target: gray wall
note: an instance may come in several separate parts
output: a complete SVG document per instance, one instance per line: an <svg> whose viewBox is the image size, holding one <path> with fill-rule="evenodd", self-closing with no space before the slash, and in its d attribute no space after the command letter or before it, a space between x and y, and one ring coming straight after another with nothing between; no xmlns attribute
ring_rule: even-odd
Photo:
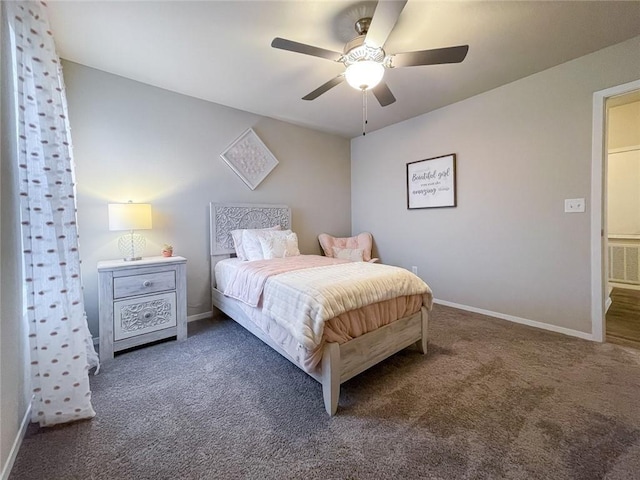
<svg viewBox="0 0 640 480"><path fill-rule="evenodd" d="M436 299L583 332L590 332L590 242L592 109L594 92L640 78L640 36L630 40L433 112L352 140L352 231L372 231L382 261L406 267L418 266L420 275L433 288ZM406 162L457 153L458 208L406 210ZM563 214L564 199L586 197L587 213Z"/></svg>
<svg viewBox="0 0 640 480"><path fill-rule="evenodd" d="M2 4L2 17L0 24L1 91L0 120L0 208L1 212L0 235L0 471L7 475L12 447L18 435L29 404L30 395L27 391L28 360L27 327L22 318L22 282L21 267L18 261L20 257L20 245L18 197L15 177L17 165L13 160L16 154L15 137L11 132L10 126L15 123L12 98L7 92L13 91L10 75L10 53L4 1Z"/></svg>
<svg viewBox="0 0 640 480"><path fill-rule="evenodd" d="M317 236L321 232L350 233L350 147L349 140L174 93L66 61L63 63L76 161L78 213L83 280L89 325L94 337L98 335L96 263L101 260L118 258L117 239L123 232L109 232L108 227L107 203L131 201L152 203L154 229L142 232L148 241L145 256L159 255L163 243L172 243L175 254L188 258L188 315L194 315L211 310L209 285L209 202L281 203L291 206L293 228L299 236L302 253L320 253ZM250 126L280 162L256 190L251 191L218 155Z"/></svg>

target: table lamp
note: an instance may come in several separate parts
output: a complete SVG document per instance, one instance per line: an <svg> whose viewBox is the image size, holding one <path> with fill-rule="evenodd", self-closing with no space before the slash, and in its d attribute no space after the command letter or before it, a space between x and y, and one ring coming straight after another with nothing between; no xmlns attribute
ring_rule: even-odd
<svg viewBox="0 0 640 480"><path fill-rule="evenodd" d="M125 261L140 260L142 257L138 254L143 251L146 245L146 239L140 234L134 233L135 230L152 229L152 222L151 205L134 203L130 202L122 204L108 204L109 218L109 231L116 231L128 230L129 234L121 236L118 242L118 246L122 254Z"/></svg>

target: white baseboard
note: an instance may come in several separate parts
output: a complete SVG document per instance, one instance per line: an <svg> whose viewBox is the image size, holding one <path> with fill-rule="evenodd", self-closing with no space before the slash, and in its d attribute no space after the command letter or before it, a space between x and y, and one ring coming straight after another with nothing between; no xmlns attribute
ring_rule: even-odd
<svg viewBox="0 0 640 480"><path fill-rule="evenodd" d="M31 403L30 403L25 413L19 430L14 441L6 462L2 469L2 473L0 476L0 480L8 480L9 476L26 433L26 430L31 418Z"/></svg>
<svg viewBox="0 0 640 480"><path fill-rule="evenodd" d="M494 317L509 321L534 327L588 340L594 341L594 339L592 334L549 324L532 320L482 309L459 304L438 299L434 299L434 303L455 308Z"/></svg>
<svg viewBox="0 0 640 480"><path fill-rule="evenodd" d="M612 291L613 287L624 289L633 290L640 290L640 285L621 283L613 282L609 282L609 285Z"/></svg>
<svg viewBox="0 0 640 480"><path fill-rule="evenodd" d="M605 314L607 313L612 303L612 301L610 297L607 297L605 304Z"/></svg>

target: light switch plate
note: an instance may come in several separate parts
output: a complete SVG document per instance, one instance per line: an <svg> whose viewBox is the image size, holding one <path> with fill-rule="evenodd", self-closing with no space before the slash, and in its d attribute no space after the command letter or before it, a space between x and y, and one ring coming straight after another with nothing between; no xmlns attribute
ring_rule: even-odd
<svg viewBox="0 0 640 480"><path fill-rule="evenodd" d="M564 213L581 213L585 212L585 198L578 198L576 199L565 199L565 206Z"/></svg>

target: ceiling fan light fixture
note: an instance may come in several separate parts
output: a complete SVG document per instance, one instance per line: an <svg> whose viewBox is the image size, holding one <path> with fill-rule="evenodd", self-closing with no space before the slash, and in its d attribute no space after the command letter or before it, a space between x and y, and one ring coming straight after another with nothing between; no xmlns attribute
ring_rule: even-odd
<svg viewBox="0 0 640 480"><path fill-rule="evenodd" d="M351 64L347 66L345 74L347 82L355 89L360 90L368 90L373 88L379 84L383 77L385 68L381 63L369 60L363 60Z"/></svg>

